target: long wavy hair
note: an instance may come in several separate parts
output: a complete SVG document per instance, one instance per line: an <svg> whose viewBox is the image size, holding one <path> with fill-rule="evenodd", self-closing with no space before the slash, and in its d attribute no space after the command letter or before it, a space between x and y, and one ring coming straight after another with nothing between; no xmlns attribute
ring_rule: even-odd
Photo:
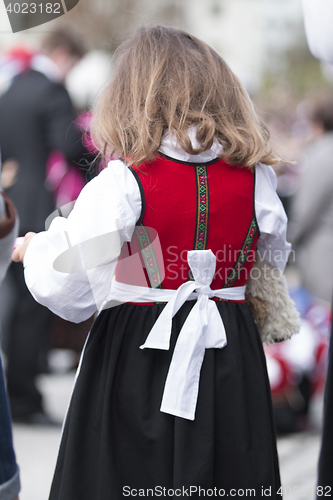
<svg viewBox="0 0 333 500"><path fill-rule="evenodd" d="M116 66L113 77L95 103L93 112L92 135L95 143L105 158L116 155L126 159L129 165L134 164L139 165L144 162L153 159L160 146L163 137L167 132L188 154L195 155L209 149L215 138L223 147L223 152L218 156L226 158L230 164L241 164L251 167L260 162L272 165L280 160L268 146L269 132L265 125L261 123L254 109L252 101L241 83L225 62L210 46L184 31L168 27L158 25L153 27L140 27L131 38L122 44L116 52ZM193 125L197 126L198 147L193 149L187 130Z"/></svg>

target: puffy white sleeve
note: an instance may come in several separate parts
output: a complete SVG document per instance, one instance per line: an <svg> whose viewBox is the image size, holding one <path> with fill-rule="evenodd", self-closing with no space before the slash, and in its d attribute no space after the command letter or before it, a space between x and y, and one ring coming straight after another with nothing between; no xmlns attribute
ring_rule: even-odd
<svg viewBox="0 0 333 500"><path fill-rule="evenodd" d="M48 230L37 234L29 245L24 260L26 284L36 300L64 319L78 323L90 317L109 300L113 275L122 246L125 241L130 241L137 221L141 213L142 202L139 187L132 172L119 160L109 162L108 167L86 185L80 194L68 218L56 217Z"/></svg>
<svg viewBox="0 0 333 500"><path fill-rule="evenodd" d="M287 217L282 204L276 192L277 182L276 175L272 167L262 164L256 165L255 188L255 209L257 222L259 227L260 235L257 246L260 257L273 266L278 268L283 271L287 262L291 248L291 244L287 242L286 238L287 228Z"/></svg>
<svg viewBox="0 0 333 500"><path fill-rule="evenodd" d="M303 0L303 7L305 28L307 39L311 53L317 58L330 63L333 63L333 38L332 34L333 18L333 4L332 0Z"/></svg>

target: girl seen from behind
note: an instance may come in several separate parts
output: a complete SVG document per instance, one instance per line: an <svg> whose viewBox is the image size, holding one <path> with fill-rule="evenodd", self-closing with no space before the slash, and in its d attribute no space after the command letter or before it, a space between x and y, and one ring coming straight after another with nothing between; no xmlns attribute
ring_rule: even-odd
<svg viewBox="0 0 333 500"><path fill-rule="evenodd" d="M104 157L119 156L85 187L68 219L56 217L48 231L29 236L13 258L24 260L26 283L36 299L67 320L81 322L99 310L86 344L66 420L50 500L106 500L136 495L157 496L162 491L174 490L174 496L198 498L200 490L250 491L259 498L268 487L273 498L279 498L280 481L270 391L262 345L255 322L245 301L245 288L257 250L267 262L283 271L291 247L286 241L286 217L276 193L276 177L270 165L279 161L268 147L268 131L259 121L248 95L222 58L203 42L182 31L162 26L140 29L119 48L117 69L94 110L94 137ZM123 304L112 308L116 300Z"/></svg>

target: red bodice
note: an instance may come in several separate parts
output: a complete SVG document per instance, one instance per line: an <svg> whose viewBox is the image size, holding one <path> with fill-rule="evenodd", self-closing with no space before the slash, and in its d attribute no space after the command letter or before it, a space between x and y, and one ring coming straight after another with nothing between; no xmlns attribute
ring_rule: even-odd
<svg viewBox="0 0 333 500"><path fill-rule="evenodd" d="M133 172L139 183L143 200L143 213L131 242L124 245L116 270L116 281L143 286L162 287L166 289L176 289L190 278L186 251L194 249L202 250L210 248L217 258L216 271L211 289L245 285L253 265L258 233L254 210L254 173L249 168L229 165L224 159L216 160L203 164L186 163L159 155L154 161L134 168Z"/></svg>

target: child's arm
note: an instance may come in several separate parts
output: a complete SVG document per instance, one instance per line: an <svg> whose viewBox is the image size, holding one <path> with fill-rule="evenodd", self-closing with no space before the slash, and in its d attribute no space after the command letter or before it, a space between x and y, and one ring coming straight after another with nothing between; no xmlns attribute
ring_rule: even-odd
<svg viewBox="0 0 333 500"><path fill-rule="evenodd" d="M291 245L287 241L286 237L287 231L287 217L282 204L276 192L277 182L275 173L269 165L258 164L256 168L255 207L256 216L260 233L260 237L258 241L257 248L260 257L274 267L279 268L283 273L291 250Z"/></svg>
<svg viewBox="0 0 333 500"><path fill-rule="evenodd" d="M97 177L88 183L82 191L69 218L55 217L48 231L42 232L32 237L29 242L23 259L26 284L36 300L63 318L75 322L83 321L99 310L103 303L110 298L112 279L123 242L130 240L141 211L141 202L140 191L133 175L121 161L115 161Z"/></svg>

